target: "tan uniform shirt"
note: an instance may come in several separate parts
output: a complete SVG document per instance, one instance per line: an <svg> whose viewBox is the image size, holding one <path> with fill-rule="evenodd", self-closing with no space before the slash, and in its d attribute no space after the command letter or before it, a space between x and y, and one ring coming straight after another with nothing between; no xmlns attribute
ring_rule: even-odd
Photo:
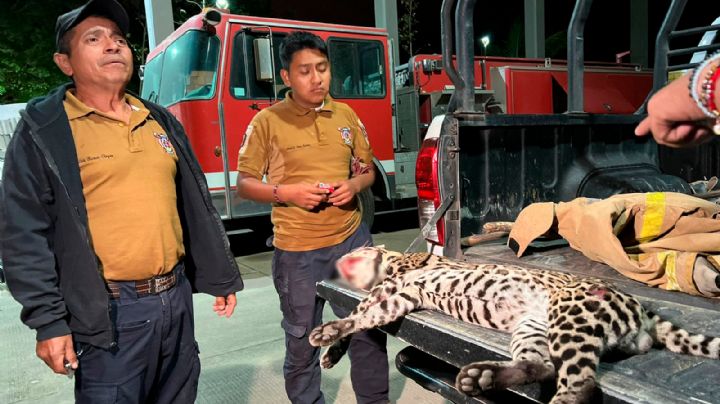
<svg viewBox="0 0 720 404"><path fill-rule="evenodd" d="M100 260L105 279L116 281L145 279L170 271L184 255L183 236L177 208L175 181L177 156L163 129L152 117L140 101L129 95L125 96L132 108L129 125L108 116L84 104L68 90L64 103L75 143L88 216L88 220L93 247Z"/></svg>
<svg viewBox="0 0 720 404"><path fill-rule="evenodd" d="M354 111L345 104L334 101L328 97L319 109L306 109L293 102L290 92L285 100L258 113L247 129L239 154L238 171L249 174L259 179L267 175L267 182L272 184L327 183L349 179L351 160L354 155L367 164L372 164L372 153L364 127ZM288 204L273 204L274 246L287 251L308 251L341 243L359 227L361 219L356 200L351 206L336 207L329 204L323 204L311 211Z"/></svg>

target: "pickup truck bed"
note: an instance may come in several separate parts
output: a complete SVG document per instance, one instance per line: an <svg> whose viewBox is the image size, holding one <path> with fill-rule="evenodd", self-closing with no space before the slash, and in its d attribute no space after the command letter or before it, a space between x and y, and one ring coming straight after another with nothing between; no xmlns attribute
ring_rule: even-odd
<svg viewBox="0 0 720 404"><path fill-rule="evenodd" d="M398 354L396 364L401 372L427 388L454 402L500 403L547 402L554 393L554 383L533 384L508 391L491 393L484 397L469 399L455 390L453 384L457 368L472 361L485 360L501 360L509 358L509 334L462 322L441 313L424 310L412 313L399 321L382 328L390 334L412 345ZM610 403L720 403L720 361L692 357L655 349L644 355L629 356L622 354L610 354L604 358L599 368L597 402ZM566 272L610 280L621 289L636 296L645 307L691 331L720 336L720 301L648 287L622 276L606 265L590 261L561 241L534 243L524 258L518 258L501 240L472 247L464 252L468 261L514 264L548 270ZM318 285L318 294L348 312L365 296L365 292L349 288L340 282L326 281Z"/></svg>

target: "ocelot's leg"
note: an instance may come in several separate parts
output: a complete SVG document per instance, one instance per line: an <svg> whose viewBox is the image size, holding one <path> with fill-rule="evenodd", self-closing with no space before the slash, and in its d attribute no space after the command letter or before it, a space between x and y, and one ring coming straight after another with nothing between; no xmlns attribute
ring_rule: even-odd
<svg viewBox="0 0 720 404"><path fill-rule="evenodd" d="M589 291L582 288L570 286L552 296L550 307L554 307L549 316L550 324L550 354L557 372L557 392L551 401L552 404L585 403L589 401L594 391L596 370L603 347L605 331L602 324L598 323L592 309L599 306L602 295L594 295Z"/></svg>
<svg viewBox="0 0 720 404"><path fill-rule="evenodd" d="M364 312L367 308L380 302L387 299L389 296L397 291L397 287L395 283L385 282L375 286L370 290L368 294L353 310L350 315L351 316L356 314L360 312Z"/></svg>
<svg viewBox="0 0 720 404"><path fill-rule="evenodd" d="M395 284L383 283L372 288L366 298L361 301L351 313L350 316L356 315L358 313L367 310L367 308L384 300L391 294L395 292L396 288ZM326 369L332 368L346 353L350 345L350 340L352 336L348 335L333 343L323 354L320 360L321 366Z"/></svg>
<svg viewBox="0 0 720 404"><path fill-rule="evenodd" d="M422 299L419 289L415 287L406 287L382 301L346 318L329 322L316 327L311 333L309 339L312 346L325 346L354 333L384 325L392 322L421 307Z"/></svg>
<svg viewBox="0 0 720 404"><path fill-rule="evenodd" d="M320 363L321 367L325 369L329 369L339 362L346 353L350 345L352 335L349 335L338 340L328 347L322 355L320 359Z"/></svg>
<svg viewBox="0 0 720 404"><path fill-rule="evenodd" d="M512 335L511 344L511 350L512 360L503 362L477 362L466 365L460 371L456 379L456 388L463 393L470 395L479 395L483 390L494 389L499 389L550 379L555 376L555 369L550 357L547 334L548 325L546 319L548 315L544 312L539 311L531 314L527 314L519 320Z"/></svg>

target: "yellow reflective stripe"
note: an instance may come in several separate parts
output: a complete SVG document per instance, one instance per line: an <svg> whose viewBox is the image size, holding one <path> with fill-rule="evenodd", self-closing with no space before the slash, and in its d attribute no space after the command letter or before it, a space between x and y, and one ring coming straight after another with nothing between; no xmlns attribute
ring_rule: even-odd
<svg viewBox="0 0 720 404"><path fill-rule="evenodd" d="M670 290L680 290L680 286L677 280L676 267L677 251L667 251L665 252L660 252L656 254L657 258L661 265L661 268L663 265L665 269L665 273L667 280L665 289Z"/></svg>
<svg viewBox="0 0 720 404"><path fill-rule="evenodd" d="M645 211L642 227L638 239L638 243L644 243L658 236L660 233L664 219L665 209L665 194L660 192L646 194Z"/></svg>

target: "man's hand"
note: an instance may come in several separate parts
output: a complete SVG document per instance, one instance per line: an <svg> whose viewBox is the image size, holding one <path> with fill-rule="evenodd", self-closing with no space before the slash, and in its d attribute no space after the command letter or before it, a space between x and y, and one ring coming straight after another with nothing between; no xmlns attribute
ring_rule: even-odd
<svg viewBox="0 0 720 404"><path fill-rule="evenodd" d="M652 133L657 143L671 147L683 147L697 145L709 140L712 133L706 116L695 103L688 93L688 86L691 75L687 74L670 83L652 96L648 103L648 115L638 126L635 130L636 136L642 136Z"/></svg>
<svg viewBox="0 0 720 404"><path fill-rule="evenodd" d="M314 209L321 203L327 200L327 196L329 190L318 187L316 184L299 183L301 184L295 184L281 185L278 189L278 195L283 202L290 203L305 209L310 210Z"/></svg>
<svg viewBox="0 0 720 404"><path fill-rule="evenodd" d="M69 373L65 368L65 364L69 363L72 369L77 369L78 363L74 349L72 335L65 335L36 342L36 355L45 362L47 366L51 368L56 373L65 375Z"/></svg>
<svg viewBox="0 0 720 404"><path fill-rule="evenodd" d="M228 318L233 314L236 303L236 296L234 292L224 297L220 296L215 298L215 302L213 306L213 311L215 311L219 317L224 316Z"/></svg>
<svg viewBox="0 0 720 404"><path fill-rule="evenodd" d="M360 192L360 188L354 179L345 180L333 183L334 191L328 198L328 202L335 206L342 206L352 201L357 193Z"/></svg>

